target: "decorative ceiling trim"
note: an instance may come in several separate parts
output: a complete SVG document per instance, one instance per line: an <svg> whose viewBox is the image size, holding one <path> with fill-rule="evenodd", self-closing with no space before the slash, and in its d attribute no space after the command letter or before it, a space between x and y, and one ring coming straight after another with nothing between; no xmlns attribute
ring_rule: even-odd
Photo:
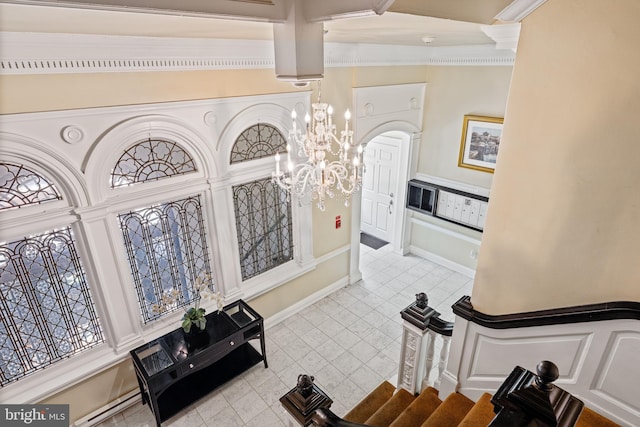
<svg viewBox="0 0 640 427"><path fill-rule="evenodd" d="M511 23L487 25L481 27L482 31L489 37L496 42L496 49L509 49L516 52L519 39L521 24L519 23Z"/></svg>
<svg viewBox="0 0 640 427"><path fill-rule="evenodd" d="M520 22L540 6L548 0L515 0L494 17L494 19L501 22L513 23Z"/></svg>
<svg viewBox="0 0 640 427"><path fill-rule="evenodd" d="M0 74L28 74L171 71L275 68L273 41L166 38L61 34L0 32ZM376 66L427 65L514 65L514 52L503 50L496 50L494 45L486 45L459 47L440 47L326 43L324 63L326 67Z"/></svg>

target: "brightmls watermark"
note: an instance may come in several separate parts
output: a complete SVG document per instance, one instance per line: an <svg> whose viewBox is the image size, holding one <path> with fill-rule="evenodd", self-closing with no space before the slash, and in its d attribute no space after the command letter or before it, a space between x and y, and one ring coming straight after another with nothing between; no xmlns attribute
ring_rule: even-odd
<svg viewBox="0 0 640 427"><path fill-rule="evenodd" d="M5 427L29 426L32 427L69 427L69 404L38 405L2 404L0 407L0 426Z"/></svg>

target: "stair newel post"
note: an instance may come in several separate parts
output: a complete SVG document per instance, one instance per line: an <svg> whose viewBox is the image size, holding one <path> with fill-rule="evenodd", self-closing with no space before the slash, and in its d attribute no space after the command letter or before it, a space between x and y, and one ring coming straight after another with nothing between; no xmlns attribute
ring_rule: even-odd
<svg viewBox="0 0 640 427"><path fill-rule="evenodd" d="M289 417L288 427L292 427L297 425L304 426L308 426L312 424L312 417L317 409L329 409L333 402L325 392L314 383L315 377L304 374L299 374L296 386L279 399L281 404Z"/></svg>
<svg viewBox="0 0 640 427"><path fill-rule="evenodd" d="M516 427L533 425L547 427L573 427L577 420L584 406L583 402L564 390L551 383L559 377L558 367L550 361L542 361L537 366L537 375L521 367L517 366L497 391L491 400L498 415L494 419L488 426L493 427L511 426Z"/></svg>
<svg viewBox="0 0 640 427"><path fill-rule="evenodd" d="M433 340L429 340L428 333L428 326L431 318L440 314L428 306L428 301L426 293L420 293L416 295L416 301L400 312L403 319L403 331L401 351L398 374L397 388L403 388L413 394L417 394L422 391L423 379L428 376L429 372L424 372L427 370L428 344L431 351L431 362L433 359Z"/></svg>

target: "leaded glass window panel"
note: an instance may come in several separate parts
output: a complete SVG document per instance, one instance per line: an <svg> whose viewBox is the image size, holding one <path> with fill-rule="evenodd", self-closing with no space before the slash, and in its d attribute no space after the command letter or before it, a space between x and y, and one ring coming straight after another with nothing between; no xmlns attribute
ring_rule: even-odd
<svg viewBox="0 0 640 427"><path fill-rule="evenodd" d="M289 261L293 259L292 222L291 206L285 191L272 182L271 178L266 178L239 185L233 187L235 215L240 258L240 263L243 280L248 279Z"/></svg>
<svg viewBox="0 0 640 427"><path fill-rule="evenodd" d="M282 153L286 153L286 140L276 128L270 125L262 123L258 123L245 130L237 139L232 148L230 162L231 164L273 156L278 152Z"/></svg>
<svg viewBox="0 0 640 427"><path fill-rule="evenodd" d="M61 200L62 197L54 185L47 179L41 175L30 170L21 165L1 162L0 165L0 210L3 210L41 203L50 201Z"/></svg>
<svg viewBox="0 0 640 427"><path fill-rule="evenodd" d="M66 228L0 245L0 382L3 386L63 359L95 346L104 341L103 334L75 245L71 229Z"/></svg>
<svg viewBox="0 0 640 427"><path fill-rule="evenodd" d="M111 174L110 183L112 188L121 187L137 183L156 180L191 173L197 170L193 159L187 152L174 142L167 140L157 138L140 141L126 150L117 162Z"/></svg>
<svg viewBox="0 0 640 427"><path fill-rule="evenodd" d="M125 245L143 319L147 323L159 317L188 305L201 298L193 288L197 278L211 277L211 269L205 235L204 222L199 195L198 196L135 210L118 216L124 237ZM210 291L214 291L213 282L209 282ZM171 300L168 304L167 297Z"/></svg>

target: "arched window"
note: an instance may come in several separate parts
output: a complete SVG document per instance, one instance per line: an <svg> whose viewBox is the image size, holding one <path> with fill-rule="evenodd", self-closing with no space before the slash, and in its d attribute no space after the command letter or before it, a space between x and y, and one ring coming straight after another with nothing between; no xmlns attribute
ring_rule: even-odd
<svg viewBox="0 0 640 427"><path fill-rule="evenodd" d="M238 137L233 146L231 153L230 164L233 164L246 161L254 160L275 155L277 152L286 153L286 140L276 128L268 124L263 123L259 123L248 128Z"/></svg>
<svg viewBox="0 0 640 427"><path fill-rule="evenodd" d="M143 182L152 181L179 175L187 174L197 171L195 164L191 156L177 144L168 140L156 138L139 142L128 148L118 160L111 174L110 184L112 188L121 187Z"/></svg>
<svg viewBox="0 0 640 427"><path fill-rule="evenodd" d="M41 175L21 165L4 162L0 164L0 210L10 209L62 199L62 197L54 185L47 179Z"/></svg>
<svg viewBox="0 0 640 427"><path fill-rule="evenodd" d="M290 202L285 192L272 182L271 177L261 178L233 185L234 211L239 249L240 267L243 280L247 280L293 259L292 213ZM232 147L230 163L234 163L255 160L274 155L278 152L286 152L286 140L274 126L259 123L244 130L237 139Z"/></svg>

